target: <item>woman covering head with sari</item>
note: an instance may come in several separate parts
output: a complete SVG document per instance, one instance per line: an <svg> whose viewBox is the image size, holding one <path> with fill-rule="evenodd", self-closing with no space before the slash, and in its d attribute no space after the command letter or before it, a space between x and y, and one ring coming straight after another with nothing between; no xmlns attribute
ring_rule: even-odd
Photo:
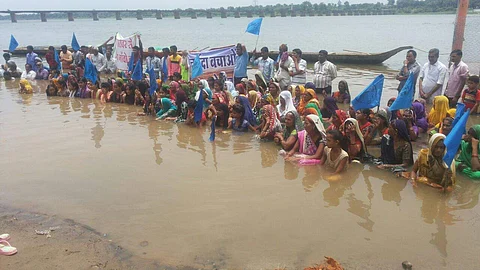
<svg viewBox="0 0 480 270"><path fill-rule="evenodd" d="M480 125L475 125L469 129L466 135L464 135L462 142L461 140L460 149L461 151L457 159L456 163L457 169L463 173L470 178L476 180L480 180L480 163L479 159L478 154L480 150L479 148L480 130Z"/></svg>
<svg viewBox="0 0 480 270"><path fill-rule="evenodd" d="M248 122L251 126L256 127L258 124L255 116L250 105L250 101L246 97L242 96L238 96L236 100L237 100L239 104L241 104L244 108L245 112L243 118L243 119L248 121Z"/></svg>
<svg viewBox="0 0 480 270"><path fill-rule="evenodd" d="M285 117L286 113L290 111L296 111L295 106L294 108L292 97L290 92L286 90L280 93L280 104L276 106L279 113L279 115L281 122L283 122Z"/></svg>
<svg viewBox="0 0 480 270"><path fill-rule="evenodd" d="M294 146L297 140L298 132L303 131L304 127L303 123L298 113L292 110L286 113L285 118L285 127L283 133L279 133L275 134L274 142L280 145L284 151L290 151Z"/></svg>
<svg viewBox="0 0 480 270"><path fill-rule="evenodd" d="M269 85L268 91L271 96L273 97L274 103L273 105L276 106L279 104L279 96L281 89L279 83L275 82L270 82Z"/></svg>
<svg viewBox="0 0 480 270"><path fill-rule="evenodd" d="M429 147L420 151L417 159L414 164L412 171L409 175L414 185L418 182L432 186L432 187L444 189L449 188L453 188L455 184L455 164L453 161L449 169L443 160L446 151L446 147L444 143L445 135L437 133L432 136L429 141Z"/></svg>
<svg viewBox="0 0 480 270"><path fill-rule="evenodd" d="M351 97L350 94L348 84L345 80L341 80L338 84L338 88L339 90L338 92L334 92L333 95L334 98L337 103L349 104L350 102Z"/></svg>
<svg viewBox="0 0 480 270"><path fill-rule="evenodd" d="M273 139L275 135L276 132L280 132L281 130L281 124L278 118L278 115L275 107L271 105L268 104L263 107L263 113L261 117L262 121L260 124L261 133L260 134L260 138L263 139Z"/></svg>
<svg viewBox="0 0 480 270"><path fill-rule="evenodd" d="M239 94L240 93L236 90L234 85L233 82L229 81L225 81L225 89L229 92L230 92L231 95L233 99L237 97ZM233 101L234 100L230 101L233 102Z"/></svg>
<svg viewBox="0 0 480 270"><path fill-rule="evenodd" d="M305 90L306 91L303 97L305 104L305 108L303 113L303 117L308 115L313 114L317 115L320 119L322 118L322 114L320 110L320 106L319 102L316 98L316 94L314 90L310 88Z"/></svg>
<svg viewBox="0 0 480 270"><path fill-rule="evenodd" d="M302 113L305 105L304 106L303 96L305 92L305 89L303 85L298 85L293 88L294 92L294 97L293 101L294 105L299 113L299 114L303 114L298 110L302 110Z"/></svg>
<svg viewBox="0 0 480 270"><path fill-rule="evenodd" d="M308 115L305 119L304 126L304 130L298 132L298 137L297 141L292 149L288 153L285 158L288 160L295 159L293 160L306 159L311 159L320 160L323 155L324 147L325 147L326 133L324 126L320 119L317 115Z"/></svg>
<svg viewBox="0 0 480 270"><path fill-rule="evenodd" d="M380 145L382 140L382 137L387 134L388 134L389 120L391 118L391 114L389 108L387 107L383 107L385 108L380 108L373 118L373 130L366 136L364 138L366 145Z"/></svg>
<svg viewBox="0 0 480 270"><path fill-rule="evenodd" d="M443 120L447 115L449 109L449 101L447 97L442 95L443 96L436 96L434 99L433 106L428 115L428 121L429 127L433 127L442 122Z"/></svg>
<svg viewBox="0 0 480 270"><path fill-rule="evenodd" d="M332 115L331 120L331 124L332 125L328 126L327 131L330 130L339 130L342 125L348 117L346 112L342 110L336 110Z"/></svg>
<svg viewBox="0 0 480 270"><path fill-rule="evenodd" d="M167 118L165 117L176 116L177 112L177 108L172 102L169 98L162 98L160 103L160 111L158 111L156 115L158 119L164 119Z"/></svg>
<svg viewBox="0 0 480 270"><path fill-rule="evenodd" d="M328 96L324 98L323 102L323 106L321 109L322 117L325 118L331 118L335 111L338 110L338 107L336 102L334 98L330 96Z"/></svg>
<svg viewBox="0 0 480 270"><path fill-rule="evenodd" d="M357 120L353 118L347 118L342 126L340 130L344 133L348 143L348 152L350 160L351 161L355 159L362 161L364 158L367 152L363 136L361 131Z"/></svg>
<svg viewBox="0 0 480 270"><path fill-rule="evenodd" d="M269 105L276 106L275 103L275 101L272 95L268 93L262 96L261 103L262 107L266 105Z"/></svg>
<svg viewBox="0 0 480 270"><path fill-rule="evenodd" d="M266 92L267 88L268 88L267 83L264 78L263 73L259 70L257 70L255 74L255 78L257 87L258 87L258 91L263 94Z"/></svg>
<svg viewBox="0 0 480 270"><path fill-rule="evenodd" d="M406 124L403 120L398 119L391 122L388 130L388 134L382 138L381 147L381 160L383 164L377 167L382 169L401 167L405 168L413 164L413 151L412 146Z"/></svg>
<svg viewBox="0 0 480 270"><path fill-rule="evenodd" d="M201 93L205 92L207 95L207 101L210 101L210 103L208 102L204 102L203 105L205 111L210 105L211 101L213 98L213 94L209 87L207 80L203 79L201 79L198 83L197 85L199 89L196 93L195 98L196 101L198 101L200 94Z"/></svg>
<svg viewBox="0 0 480 270"><path fill-rule="evenodd" d="M19 91L20 94L31 94L33 93L33 89L29 82L25 79L21 79L19 83L20 88Z"/></svg>
<svg viewBox="0 0 480 270"><path fill-rule="evenodd" d="M236 91L239 93L239 96L246 96L246 91L245 87L243 83L239 83L236 85L235 86Z"/></svg>
<svg viewBox="0 0 480 270"><path fill-rule="evenodd" d="M421 133L425 133L428 129L428 122L426 116L425 108L423 104L418 101L416 101L412 103L412 110L413 110L416 123L416 125L419 129L420 134Z"/></svg>
<svg viewBox="0 0 480 270"><path fill-rule="evenodd" d="M169 85L169 98L173 101L175 101L176 96L176 92L179 90L180 86L178 82L175 81L171 81Z"/></svg>

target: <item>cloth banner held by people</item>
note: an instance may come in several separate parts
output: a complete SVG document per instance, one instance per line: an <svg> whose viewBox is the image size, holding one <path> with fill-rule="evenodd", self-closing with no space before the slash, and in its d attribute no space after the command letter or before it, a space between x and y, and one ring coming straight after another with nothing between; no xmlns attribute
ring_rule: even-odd
<svg viewBox="0 0 480 270"><path fill-rule="evenodd" d="M15 51L15 50L18 46L19 45L17 41L16 40L13 35L11 35L9 47L9 51L11 52Z"/></svg>
<svg viewBox="0 0 480 270"><path fill-rule="evenodd" d="M86 79L91 81L95 84L97 81L97 71L95 65L94 66L90 59L86 58L85 63L85 69L84 76Z"/></svg>
<svg viewBox="0 0 480 270"><path fill-rule="evenodd" d="M203 74L199 78L205 79L219 73L223 71L226 72L228 78L233 78L233 73L235 65L236 53L236 49L235 45L211 49L207 51L190 51L188 56L188 60L192 69L192 79L193 77L193 63L198 54L203 70Z"/></svg>
<svg viewBox="0 0 480 270"><path fill-rule="evenodd" d="M397 97L393 103L390 107L390 111L394 111L402 109L409 108L413 105L412 104L414 96L415 76L411 75L413 76L409 76L403 87Z"/></svg>
<svg viewBox="0 0 480 270"><path fill-rule="evenodd" d="M461 142L463 135L465 131L468 118L470 113L470 109L468 109L462 116L461 118L452 129L445 139L444 143L446 147L447 151L443 159L447 166L449 168L457 152Z"/></svg>
<svg viewBox="0 0 480 270"><path fill-rule="evenodd" d="M355 110L370 109L379 106L383 90L384 78L383 74L378 75L372 83L368 86L357 96L352 101L352 105Z"/></svg>
<svg viewBox="0 0 480 270"><path fill-rule="evenodd" d="M73 33L71 44L72 49L75 51L76 51L80 50L80 46L77 40L75 33Z"/></svg>
<svg viewBox="0 0 480 270"><path fill-rule="evenodd" d="M255 35L259 35L260 33L261 26L263 19L264 18L258 18L249 23L245 32L247 32Z"/></svg>
<svg viewBox="0 0 480 270"><path fill-rule="evenodd" d="M139 37L137 34L127 37L123 37L117 32L115 39L114 46L114 50L113 52L117 69L122 70L128 70L128 64L133 51L133 47L139 45Z"/></svg>

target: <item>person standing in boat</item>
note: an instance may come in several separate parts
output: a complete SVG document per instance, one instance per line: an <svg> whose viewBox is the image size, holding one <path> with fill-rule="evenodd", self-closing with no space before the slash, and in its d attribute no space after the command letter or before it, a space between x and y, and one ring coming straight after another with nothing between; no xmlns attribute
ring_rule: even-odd
<svg viewBox="0 0 480 270"><path fill-rule="evenodd" d="M403 66L400 70L400 71L396 76L396 80L400 81L400 82L397 88L397 89L399 93L405 84L410 74L413 73L414 77L414 90L415 92L415 87L421 68L416 59L417 54L415 50L408 50L406 56L406 60L404 60L403 65Z"/></svg>
<svg viewBox="0 0 480 270"><path fill-rule="evenodd" d="M261 57L260 57L255 60L256 53L256 49L252 52L252 56L250 60L251 64L254 66L258 66L258 70L261 71L264 78L268 84L273 77L274 75L274 64L275 66L274 60L269 57L269 50L266 46L261 49Z"/></svg>
<svg viewBox="0 0 480 270"><path fill-rule="evenodd" d="M148 55L146 58L146 66L147 70L153 68L156 76L156 80L160 78L160 72L162 69L162 63L161 59L156 56L154 47L149 47L148 50Z"/></svg>
<svg viewBox="0 0 480 270"><path fill-rule="evenodd" d="M37 70L35 63L35 58L39 56L34 52L33 51L33 46L29 45L27 46L26 63L27 64L29 64L32 68L35 73Z"/></svg>
<svg viewBox="0 0 480 270"><path fill-rule="evenodd" d="M87 57L92 63L96 68L98 72L105 64L106 60L105 61L105 57L103 54L99 53L98 48L94 47L91 48L91 53L88 54Z"/></svg>
<svg viewBox="0 0 480 270"><path fill-rule="evenodd" d="M292 57L288 54L288 48L286 44L282 44L279 48L279 55L277 58L276 66L277 70L275 77L275 79L279 84L282 91L288 89L288 88L291 84L291 75L290 77L289 67L292 65L293 61Z"/></svg>
<svg viewBox="0 0 480 270"><path fill-rule="evenodd" d="M293 50L292 55L293 62L291 64L289 68L289 72L291 77L291 83L295 85L304 85L306 82L306 72L307 64L306 60L302 59L302 51L297 48Z"/></svg>
<svg viewBox="0 0 480 270"><path fill-rule="evenodd" d="M318 94L316 95L325 93L330 96L332 92L332 82L337 76L337 69L334 64L327 60L328 52L325 50L319 50L319 61L316 62L314 66L314 74L315 92Z"/></svg>
<svg viewBox="0 0 480 270"><path fill-rule="evenodd" d="M234 76L234 84L236 85L241 82L244 78L248 79L247 73L248 55L245 45L238 43L236 46L236 53L237 55L235 59Z"/></svg>
<svg viewBox="0 0 480 270"><path fill-rule="evenodd" d="M428 104L432 104L435 96L441 95L443 85L447 71L447 67L442 63L438 61L439 55L439 50L436 48L429 50L428 58L429 62L425 63L423 67L420 72L419 89L419 94L421 98L425 99Z"/></svg>
<svg viewBox="0 0 480 270"><path fill-rule="evenodd" d="M449 100L451 108L456 107L457 102L459 99L466 83L467 77L469 73L468 67L462 60L462 56L463 54L461 50L453 50L450 55L450 63L448 71L449 77L445 91L445 95Z"/></svg>

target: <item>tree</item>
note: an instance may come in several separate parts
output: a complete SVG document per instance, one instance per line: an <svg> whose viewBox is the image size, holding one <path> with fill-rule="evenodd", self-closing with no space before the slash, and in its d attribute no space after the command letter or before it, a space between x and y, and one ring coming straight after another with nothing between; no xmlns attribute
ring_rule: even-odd
<svg viewBox="0 0 480 270"><path fill-rule="evenodd" d="M393 6L395 4L395 0L388 0L388 4L389 6Z"/></svg>

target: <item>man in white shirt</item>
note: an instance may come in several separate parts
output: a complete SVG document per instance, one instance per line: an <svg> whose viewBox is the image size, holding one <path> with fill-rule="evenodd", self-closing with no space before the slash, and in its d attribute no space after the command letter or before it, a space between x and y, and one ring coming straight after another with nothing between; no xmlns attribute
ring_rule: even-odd
<svg viewBox="0 0 480 270"><path fill-rule="evenodd" d="M275 75L275 80L279 83L281 90L287 90L291 83L291 78L289 70L290 65L293 63L293 58L284 53L288 53L288 48L286 44L282 44L279 48L279 54L277 59L276 68L277 66L277 71Z"/></svg>
<svg viewBox="0 0 480 270"><path fill-rule="evenodd" d="M334 64L327 60L328 52L325 50L319 50L319 60L314 65L314 79L313 81L316 87L315 91L317 94L323 94L324 92L328 95L331 95L332 91L332 82L337 76L337 69Z"/></svg>
<svg viewBox="0 0 480 270"><path fill-rule="evenodd" d="M91 47L91 53L88 54L87 57L92 63L96 68L98 72L105 64L105 57L103 54L99 53L97 48L93 47L92 49Z"/></svg>
<svg viewBox="0 0 480 270"><path fill-rule="evenodd" d="M30 64L26 64L25 67L25 71L23 71L21 75L21 79L34 80L36 76L36 72L34 71L33 70L31 65Z"/></svg>
<svg viewBox="0 0 480 270"><path fill-rule="evenodd" d="M108 74L115 74L116 69L117 69L115 61L116 61L116 59L112 57L112 52L110 48L109 47L106 51L106 56L105 63L98 71L98 72Z"/></svg>
<svg viewBox="0 0 480 270"><path fill-rule="evenodd" d="M301 50L297 48L293 50L292 57L293 61L290 66L289 69L292 84L299 85L304 85L306 82L306 72L307 64L306 60L305 60L301 58L302 54Z"/></svg>
<svg viewBox="0 0 480 270"><path fill-rule="evenodd" d="M434 97L442 94L442 87L444 83L447 70L445 65L438 61L439 55L439 50L436 48L429 50L428 58L429 62L425 63L421 70L419 77L420 77L419 84L419 94L421 98L425 99L428 104L432 104Z"/></svg>
<svg viewBox="0 0 480 270"><path fill-rule="evenodd" d="M149 47L148 50L148 55L146 58L146 67L148 71L152 66L156 75L156 79L159 79L160 77L160 71L163 70L162 62L160 58L156 56L155 55L155 51L154 47Z"/></svg>
<svg viewBox="0 0 480 270"><path fill-rule="evenodd" d="M258 70L263 73L262 74L264 78L267 83L267 85L274 76L274 67L275 65L274 60L269 57L269 50L267 47L263 47L262 49L261 47L261 57L255 59L256 54L256 50L252 51L252 56L250 60L253 66L258 66Z"/></svg>

